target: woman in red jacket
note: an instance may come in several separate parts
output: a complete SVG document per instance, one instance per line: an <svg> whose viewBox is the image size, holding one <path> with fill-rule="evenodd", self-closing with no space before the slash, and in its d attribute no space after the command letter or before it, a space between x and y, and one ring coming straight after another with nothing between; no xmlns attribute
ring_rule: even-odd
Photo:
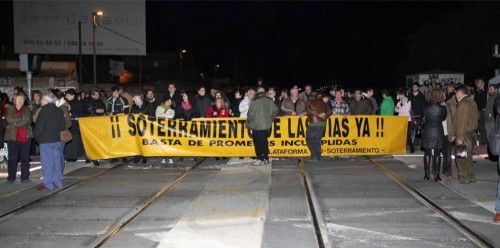
<svg viewBox="0 0 500 248"><path fill-rule="evenodd" d="M230 117L230 110L226 107L223 99L221 98L216 98L214 105L210 106L209 107L205 115L206 118L225 118Z"/></svg>

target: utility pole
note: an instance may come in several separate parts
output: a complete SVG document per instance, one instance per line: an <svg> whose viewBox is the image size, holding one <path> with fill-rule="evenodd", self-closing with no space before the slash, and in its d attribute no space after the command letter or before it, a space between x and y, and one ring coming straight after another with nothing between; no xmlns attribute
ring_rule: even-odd
<svg viewBox="0 0 500 248"><path fill-rule="evenodd" d="M78 24L78 47L79 57L78 76L79 84L81 85L83 82L83 71L82 50L82 34L81 25L81 21L79 21Z"/></svg>
<svg viewBox="0 0 500 248"><path fill-rule="evenodd" d="M93 64L93 83L96 84L97 84L96 61L96 28L98 24L98 16L102 16L104 12L100 11L94 11L92 12L93 22Z"/></svg>

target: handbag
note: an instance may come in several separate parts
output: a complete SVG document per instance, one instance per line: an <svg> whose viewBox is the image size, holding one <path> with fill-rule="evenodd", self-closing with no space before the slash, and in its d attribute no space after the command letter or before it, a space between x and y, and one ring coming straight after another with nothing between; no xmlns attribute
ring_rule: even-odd
<svg viewBox="0 0 500 248"><path fill-rule="evenodd" d="M66 129L67 130L62 131L60 134L60 136L61 142L66 143L70 142L72 139L72 135L70 131Z"/></svg>
<svg viewBox="0 0 500 248"><path fill-rule="evenodd" d="M454 147L454 151L453 154L454 158L467 158L467 147L464 145L457 145Z"/></svg>

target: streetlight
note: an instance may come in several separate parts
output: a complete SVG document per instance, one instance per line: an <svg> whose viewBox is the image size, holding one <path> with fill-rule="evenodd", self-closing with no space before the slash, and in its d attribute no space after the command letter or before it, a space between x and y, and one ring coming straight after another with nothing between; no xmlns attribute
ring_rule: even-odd
<svg viewBox="0 0 500 248"><path fill-rule="evenodd" d="M103 11L99 10L92 12L93 22L93 83L96 84L97 84L96 61L96 28L98 24L98 17L104 15Z"/></svg>
<svg viewBox="0 0 500 248"><path fill-rule="evenodd" d="M180 60L179 65L179 76L181 80L182 82L183 80L183 63L182 65L183 59L183 54L187 53L187 50L183 49L179 51L179 56Z"/></svg>

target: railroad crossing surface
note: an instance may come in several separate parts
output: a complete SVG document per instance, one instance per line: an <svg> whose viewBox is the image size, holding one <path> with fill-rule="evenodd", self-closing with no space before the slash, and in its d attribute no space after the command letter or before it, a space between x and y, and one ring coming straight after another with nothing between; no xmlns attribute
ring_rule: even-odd
<svg viewBox="0 0 500 248"><path fill-rule="evenodd" d="M461 185L454 180L441 182L423 181L421 157L390 157L328 158L321 162L310 163L295 159L273 160L272 165L258 166L226 160L202 159L184 159L168 167L153 159L147 165L119 164L104 164L98 168L77 163L69 165L64 178L65 186L61 190L49 192L35 191L41 173L33 171L33 184L0 184L0 244L4 247L246 247L476 247L500 247L500 226L492 223L494 203L496 198L497 170L496 163L482 160L476 162L477 184Z"/></svg>

